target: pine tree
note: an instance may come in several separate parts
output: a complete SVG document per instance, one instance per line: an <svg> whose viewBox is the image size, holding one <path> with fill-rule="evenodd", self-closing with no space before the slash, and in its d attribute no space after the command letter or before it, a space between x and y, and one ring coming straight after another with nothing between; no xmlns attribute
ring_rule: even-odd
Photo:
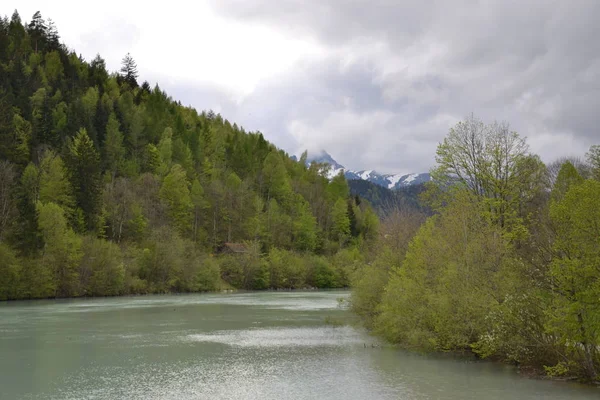
<svg viewBox="0 0 600 400"><path fill-rule="evenodd" d="M0 158L7 159L13 161L15 143L13 134L14 126L13 110L10 103L8 94L4 89L0 88Z"/></svg>
<svg viewBox="0 0 600 400"><path fill-rule="evenodd" d="M60 47L60 35L59 37L58 31L55 24L53 20L49 18L48 21L46 33L48 44L49 51L50 50L58 50Z"/></svg>
<svg viewBox="0 0 600 400"><path fill-rule="evenodd" d="M74 206L74 202L71 184L67 177L67 171L61 158L52 151L48 150L44 154L40 163L40 176L39 201L46 203L52 202L61 207L68 217L72 214Z"/></svg>
<svg viewBox="0 0 600 400"><path fill-rule="evenodd" d="M126 82L133 88L137 87L138 85L137 81L138 75L137 65L129 53L123 58L122 62L122 66L120 71L123 78L125 82Z"/></svg>
<svg viewBox="0 0 600 400"><path fill-rule="evenodd" d="M93 142L88 135L86 130L82 127L69 145L68 164L72 186L75 193L77 206L82 210L85 223L88 230L94 230L97 225L97 218L101 209L101 168L99 156Z"/></svg>
<svg viewBox="0 0 600 400"><path fill-rule="evenodd" d="M45 40L48 29L46 23L42 17L40 11L37 11L33 16L31 21L28 26L28 31L31 36L35 52L38 53L38 47L40 51L42 48L43 40Z"/></svg>
<svg viewBox="0 0 600 400"><path fill-rule="evenodd" d="M106 69L106 64L104 59L98 53L95 58L91 61L90 66L90 76L93 85L97 86L101 85L108 80L108 73Z"/></svg>

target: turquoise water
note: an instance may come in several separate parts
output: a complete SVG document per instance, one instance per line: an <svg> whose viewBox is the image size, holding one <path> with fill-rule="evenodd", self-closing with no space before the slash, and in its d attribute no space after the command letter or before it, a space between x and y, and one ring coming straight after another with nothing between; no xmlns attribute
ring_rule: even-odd
<svg viewBox="0 0 600 400"><path fill-rule="evenodd" d="M447 357L410 354L380 343L361 330L346 326L331 326L326 321L345 319L350 314L338 306L338 298L348 297L348 292L262 292L233 294L207 294L0 303L0 399L353 399L600 399L600 389L575 384L528 379L520 376L510 367L486 362L462 361Z"/></svg>

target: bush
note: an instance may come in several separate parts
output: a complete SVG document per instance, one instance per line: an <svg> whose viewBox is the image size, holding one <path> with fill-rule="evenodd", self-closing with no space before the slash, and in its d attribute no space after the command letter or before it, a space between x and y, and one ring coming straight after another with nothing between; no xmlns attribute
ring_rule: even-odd
<svg viewBox="0 0 600 400"><path fill-rule="evenodd" d="M296 253L289 251L272 248L268 257L268 262L270 274L270 284L271 288L284 288L289 289L302 288L306 287L307 273L307 267L304 259Z"/></svg>
<svg viewBox="0 0 600 400"><path fill-rule="evenodd" d="M83 257L79 269L79 273L81 285L81 294L95 296L111 296L123 294L125 290L125 269L121 249L115 243L89 236L83 240Z"/></svg>
<svg viewBox="0 0 600 400"><path fill-rule="evenodd" d="M153 233L151 239L145 242L139 262L139 277L147 282L149 291L153 293L165 293L173 291L182 286L180 281L185 261L185 242L179 237L177 233L167 228L161 228Z"/></svg>
<svg viewBox="0 0 600 400"><path fill-rule="evenodd" d="M331 261L321 256L309 256L305 258L305 260L309 267L309 284L314 287L321 288L334 288L341 287L340 280L340 276L331 264Z"/></svg>
<svg viewBox="0 0 600 400"><path fill-rule="evenodd" d="M260 247L258 243L251 243L247 245L248 252L240 254L224 255L219 258L219 263L221 270L221 275L224 281L236 288L247 289L265 289L269 287L269 272L267 264L260 254Z"/></svg>
<svg viewBox="0 0 600 400"><path fill-rule="evenodd" d="M20 263L16 256L15 252L8 246L4 243L0 243L0 300L7 300L19 298L21 294L21 274L22 268Z"/></svg>
<svg viewBox="0 0 600 400"><path fill-rule="evenodd" d="M360 268L364 261L364 258L358 248L354 247L352 248L342 249L333 256L330 261L338 277L338 287L349 287L351 284L351 277L359 267Z"/></svg>

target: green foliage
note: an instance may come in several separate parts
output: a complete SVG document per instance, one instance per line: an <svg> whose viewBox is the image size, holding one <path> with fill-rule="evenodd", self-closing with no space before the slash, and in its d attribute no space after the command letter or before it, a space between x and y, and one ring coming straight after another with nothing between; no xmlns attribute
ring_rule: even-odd
<svg viewBox="0 0 600 400"><path fill-rule="evenodd" d="M57 204L51 203L45 203L38 202L37 208L39 225L45 244L41 261L41 265L52 272L51 286L54 291L54 295L58 297L63 297L74 296L79 294L77 266L81 258L81 239L68 227L64 212Z"/></svg>
<svg viewBox="0 0 600 400"><path fill-rule="evenodd" d="M567 161L561 167L558 174L552 190L551 196L553 201L561 201L570 188L574 185L581 184L584 180L571 162Z"/></svg>
<svg viewBox="0 0 600 400"><path fill-rule="evenodd" d="M224 281L235 287L246 289L265 289L269 287L269 278L267 266L265 260L261 258L260 251L258 243L248 243L247 250L241 254L224 255L220 260L221 275Z"/></svg>
<svg viewBox="0 0 600 400"><path fill-rule="evenodd" d="M161 187L159 194L161 198L167 205L172 222L178 231L183 235L189 234L191 228L193 204L190 193L190 185L187 180L185 172L179 164L174 164L169 173L165 178Z"/></svg>
<svg viewBox="0 0 600 400"><path fill-rule="evenodd" d="M88 61L59 43L57 28L46 25L38 12L26 29L17 14L9 29L0 28L0 211L1 251L7 263L0 265L0 298L115 295L138 293L215 290L225 287L256 289L348 286L350 273L356 268L355 246L365 249L375 241L378 223L370 207L351 198L343 174L329 181L320 169L295 161L266 141L261 132L248 132L211 111L198 112L169 97L159 86L139 85L137 67L131 55L125 56L120 74L110 73L100 55ZM251 251L239 257L213 256L226 242L247 243Z"/></svg>
<svg viewBox="0 0 600 400"><path fill-rule="evenodd" d="M590 147L590 148L587 154L586 153L586 158L592 169L592 174L595 180L600 180L600 145L594 145Z"/></svg>
<svg viewBox="0 0 600 400"><path fill-rule="evenodd" d="M600 208L597 203L600 198L600 181L588 180L579 184L574 183L564 195L563 199L552 203L550 213L557 229L557 237L554 245L555 257L549 266L555 295L551 310L551 317L548 323L550 332L555 333L581 363L585 374L589 379L596 379L597 369L600 364L597 348L600 343L600 288L597 283L600 279L600 216Z"/></svg>
<svg viewBox="0 0 600 400"><path fill-rule="evenodd" d="M328 185L328 191L332 201L336 202L335 201L339 199L346 199L349 194L349 187L347 182L344 177L343 172L338 173L331 181L330 185Z"/></svg>
<svg viewBox="0 0 600 400"><path fill-rule="evenodd" d="M496 303L494 289L497 285L498 275L506 262L507 246L500 233L482 213L483 203L465 192L445 209L439 217L429 219L416 235L400 268L394 270L381 305L382 311L378 322L386 337L410 347L420 347L442 350L466 349L482 335L486 326L485 319L488 309Z"/></svg>
<svg viewBox="0 0 600 400"><path fill-rule="evenodd" d="M93 230L97 228L97 218L101 208L101 168L99 155L92 141L88 135L86 130L82 127L69 145L69 155L67 164L70 171L70 178L73 189L75 193L76 204L84 213L86 229Z"/></svg>
<svg viewBox="0 0 600 400"><path fill-rule="evenodd" d="M125 153L125 149L123 143L123 135L120 130L120 126L115 114L110 114L106 128L106 134L104 146L106 164L107 170L111 172L112 179L114 179L118 171L123 168L123 165Z"/></svg>
<svg viewBox="0 0 600 400"><path fill-rule="evenodd" d="M431 172L435 180L423 196L437 212L414 233L423 216L403 210L385 215L372 248L376 254L372 259L354 269L351 305L367 327L392 342L418 350L471 351L482 357L490 357L536 368L552 376L574 376L590 381L597 381L600 364L600 297L598 267L600 263L600 207L600 183L593 179L586 179L570 161L563 161L550 173L537 156L529 154L526 143L504 125L486 125L473 117L458 124L438 148L437 157L438 166ZM351 232L355 233L366 213L350 203L347 210L351 217ZM586 157L594 169L597 149L593 146Z"/></svg>
<svg viewBox="0 0 600 400"><path fill-rule="evenodd" d="M112 296L124 293L124 289L125 269L120 248L114 243L108 241L88 236L83 240L83 256L79 268L79 273L81 284L82 295L101 296Z"/></svg>
<svg viewBox="0 0 600 400"><path fill-rule="evenodd" d="M39 200L43 203L47 203L51 202L57 204L62 208L66 215L70 215L74 211L75 202L73 196L73 192L70 181L68 180L67 171L61 158L51 151L46 151L40 163L39 190Z"/></svg>
<svg viewBox="0 0 600 400"><path fill-rule="evenodd" d="M152 144L148 144L145 149L144 154L144 170L150 172L157 172L161 166L161 156L156 146Z"/></svg>
<svg viewBox="0 0 600 400"><path fill-rule="evenodd" d="M292 289L306 287L308 271L305 263L303 259L299 254L289 251L273 248L269 253L268 258L270 281L270 287L275 288L288 288Z"/></svg>
<svg viewBox="0 0 600 400"><path fill-rule="evenodd" d="M307 260L308 264L308 281L311 287L322 288L333 288L342 287L341 279L336 270L331 264L330 260L321 256L312 256Z"/></svg>
<svg viewBox="0 0 600 400"><path fill-rule="evenodd" d="M205 256L201 257L201 256L192 254L192 256L188 261L183 271L182 280L183 285L179 290L190 292L213 291L221 288L221 273L218 262L213 258Z"/></svg>
<svg viewBox="0 0 600 400"><path fill-rule="evenodd" d="M317 223L316 219L311 212L308 203L304 199L300 198L299 203L295 208L296 210L296 214L293 220L293 228L294 246L296 250L303 251L312 251L315 249L317 242Z"/></svg>
<svg viewBox="0 0 600 400"><path fill-rule="evenodd" d="M184 266L185 243L177 234L167 229L163 229L153 232L152 238L144 244L143 252L139 262L139 277L147 282L150 292L154 292L163 293L171 291L180 284L179 279Z"/></svg>
<svg viewBox="0 0 600 400"><path fill-rule="evenodd" d="M22 268L21 263L16 254L7 244L0 242L0 300L7 300L16 299L21 297L21 274Z"/></svg>
<svg viewBox="0 0 600 400"><path fill-rule="evenodd" d="M10 233L14 226L18 211L16 207L16 197L17 175L14 165L7 161L0 161L0 241Z"/></svg>
<svg viewBox="0 0 600 400"><path fill-rule="evenodd" d="M335 203L333 207L331 216L332 222L331 236L333 240L337 241L341 244L346 242L350 235L350 221L348 215L348 211L346 203L343 198L339 198Z"/></svg>
<svg viewBox="0 0 600 400"><path fill-rule="evenodd" d="M31 123L23 118L18 114L14 114L13 118L14 132L14 136L13 140L8 140L7 143L14 143L14 149L12 153L8 155L8 158L12 158L15 163L26 164L29 159L30 153L29 147L32 135L32 130Z"/></svg>
<svg viewBox="0 0 600 400"><path fill-rule="evenodd" d="M64 69L62 63L60 59L60 54L56 51L52 51L45 54L45 68L46 76L50 84L54 84L57 82L61 81L64 75Z"/></svg>
<svg viewBox="0 0 600 400"><path fill-rule="evenodd" d="M487 125L475 117L471 117L455 126L437 149L436 156L437 167L432 170L432 178L440 186L445 188L454 185L464 187L472 193L485 199L490 214L503 228L518 230L521 216L518 212L525 208L523 204L534 196L534 191L543 189L536 185L539 181L545 167L537 157L530 155L528 145L517 133L509 130L508 124L495 123Z"/></svg>
<svg viewBox="0 0 600 400"><path fill-rule="evenodd" d="M291 188L288 175L280 155L277 151L272 151L265 159L263 169L263 177L265 190L267 199L273 198L281 204L286 204L291 195Z"/></svg>
<svg viewBox="0 0 600 400"><path fill-rule="evenodd" d="M352 310L362 318L366 327L370 329L374 328L375 319L379 314L379 309L384 291L389 279L390 268L394 265L394 256L389 249L385 249L385 251L379 254L376 260L367 264L360 264L354 271L351 276L352 284L351 306Z"/></svg>
<svg viewBox="0 0 600 400"><path fill-rule="evenodd" d="M171 128L166 128L162 135L162 137L157 147L160 158L160 163L159 172L164 175L169 169L172 163L172 151L173 153L172 144L172 132Z"/></svg>

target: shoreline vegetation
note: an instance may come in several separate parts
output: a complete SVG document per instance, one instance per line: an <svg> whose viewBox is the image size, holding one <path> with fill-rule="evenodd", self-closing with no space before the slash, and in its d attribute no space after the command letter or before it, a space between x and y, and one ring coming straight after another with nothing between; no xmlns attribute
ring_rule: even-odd
<svg viewBox="0 0 600 400"><path fill-rule="evenodd" d="M437 149L433 179L421 193L419 205L403 203L381 208L379 217L367 202L351 194L343 174L327 179L328 164L306 163L306 152L296 161L270 143L258 132L249 132L211 111L198 112L169 97L158 85L139 84L136 63L128 53L118 74L109 72L100 54L88 62L61 43L57 28L38 12L25 24L16 10L11 17L0 17L0 300L202 292L223 289L249 290L352 287L350 307L370 332L399 347L424 352L471 352L480 358L501 361L556 378L598 382L600 365L600 146L592 146L584 159L565 158L546 165L506 123L486 123L472 116L455 125Z"/></svg>
<svg viewBox="0 0 600 400"><path fill-rule="evenodd" d="M397 217L384 219L381 224L377 255L353 275L352 309L363 318L366 327L388 341L410 350L440 352L469 351L479 356L519 366L524 371L541 371L549 377L575 379L590 383L599 383L600 353L600 208L600 146L592 146L584 159L565 158L547 165L530 151L527 142L505 124L495 123L487 124L472 116L453 127L436 152L436 166L432 171L433 180L420 198L434 210L429 217L405 208Z"/></svg>

